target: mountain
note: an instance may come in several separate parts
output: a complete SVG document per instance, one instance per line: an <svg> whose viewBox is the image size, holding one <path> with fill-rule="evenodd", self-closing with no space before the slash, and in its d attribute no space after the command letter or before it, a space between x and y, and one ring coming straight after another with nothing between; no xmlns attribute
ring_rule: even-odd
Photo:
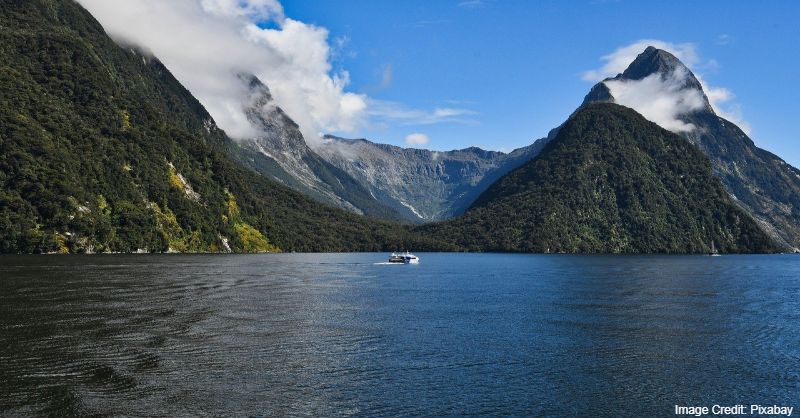
<svg viewBox="0 0 800 418"><path fill-rule="evenodd" d="M541 148L544 142L538 141L532 145L515 150L508 154L494 151L486 151L476 147L444 152L399 147L390 145L374 143L364 139L346 139L327 135L324 140L315 150L328 162L347 173L371 193L378 201L402 214L408 220L416 223L447 219L463 213L481 192L503 175L532 158Z"/></svg>
<svg viewBox="0 0 800 418"><path fill-rule="evenodd" d="M701 253L709 251L712 241L721 252L768 252L774 250L774 244L749 215L735 204L714 175L708 158L686 139L662 128L630 109L611 103L586 104L572 115L536 158L507 174L484 192L464 215L453 220L419 227L420 232L458 243L465 250L482 251L614 253Z"/></svg>
<svg viewBox="0 0 800 418"><path fill-rule="evenodd" d="M114 43L87 11L71 0L0 0L0 241L0 252L152 252L375 251L405 248L420 250L639 252L706 252L712 241L724 252L771 251L771 240L741 208L748 210L784 242L793 243L797 171L754 145L739 129L702 106L683 118L698 129L678 136L647 121L634 111L607 102L616 100L605 83L594 87L592 96L567 122L533 145L505 154L472 148L441 153L328 137L318 149L308 148L294 123L274 103L267 87L252 76L242 78L253 90L248 116L265 134L244 145L231 140L195 98L150 54ZM618 77L647 77L678 65L659 53ZM412 228L355 214L441 219L460 213L471 204L471 208L455 220ZM681 89L703 89L692 76ZM712 167L735 199L731 199L712 173ZM348 210L328 206L318 201L330 202Z"/></svg>
<svg viewBox="0 0 800 418"><path fill-rule="evenodd" d="M651 77L657 77L663 80L679 80L680 84L673 87L675 91L684 94L694 93L700 102L692 109L679 115L680 121L692 128L679 133L701 149L710 158L714 172L736 203L746 211L781 245L796 250L800 247L800 171L773 154L757 147L751 139L735 124L717 115L708 100L700 82L682 62L669 52L648 46L629 66L623 73L603 81L594 86L584 100L583 106L596 102L618 102L609 88L609 83L639 81Z"/></svg>
<svg viewBox="0 0 800 418"><path fill-rule="evenodd" d="M158 60L135 49L120 47L106 35L100 24L73 0L0 0L0 143L0 253L34 252L229 251L337 251L376 250L429 245L410 236L404 227L373 220L321 204L239 165L232 157L239 148L217 126L203 107Z"/></svg>
<svg viewBox="0 0 800 418"><path fill-rule="evenodd" d="M246 117L261 134L257 137L240 142L241 147L236 158L243 164L267 177L282 183L319 201L357 213L385 219L398 220L403 219L397 212L380 203L358 182L345 172L324 160L308 146L298 126L275 102L268 88L256 76L242 74L240 78L250 92L249 101L244 104Z"/></svg>

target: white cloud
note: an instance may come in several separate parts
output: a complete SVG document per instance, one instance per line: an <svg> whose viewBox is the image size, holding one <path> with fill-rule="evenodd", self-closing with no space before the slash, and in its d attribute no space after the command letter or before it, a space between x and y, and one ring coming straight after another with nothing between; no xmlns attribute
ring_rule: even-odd
<svg viewBox="0 0 800 418"><path fill-rule="evenodd" d="M686 71L676 71L663 77L653 75L641 80L611 80L605 82L618 103L633 108L650 120L669 130L677 132L686 132L695 128L691 125L680 120L679 116L703 107L701 92L687 88L682 88L684 79L689 75ZM665 50L673 54L688 67L702 67L716 71L720 64L714 59L702 61L695 45L691 43L682 43L678 44L649 39L641 40L619 48L601 59L606 63L600 68L583 72L582 79L589 81L600 81L623 72L637 56L649 46ZM735 123L747 134L751 133L750 125L742 119L739 105L732 102L734 95L728 88L710 86L699 73L692 71L701 85L709 103L718 115Z"/></svg>
<svg viewBox="0 0 800 418"><path fill-rule="evenodd" d="M368 102L369 107L367 111L368 115L374 120L394 123L398 123L404 125L428 125L442 123L457 123L468 124L477 123L474 117L478 113L469 109L445 107L438 107L431 110L426 110L411 108L396 102L369 99Z"/></svg>
<svg viewBox="0 0 800 418"><path fill-rule="evenodd" d="M427 135L420 133L413 133L405 137L405 143L410 146L417 145L425 145L429 142L429 138Z"/></svg>
<svg viewBox="0 0 800 418"><path fill-rule="evenodd" d="M586 71L582 74L582 78L587 81L600 81L606 78L615 76L625 70L633 60L649 46L652 46L664 50L669 51L690 68L696 64L699 60L695 45L691 43L674 44L658 40L648 39L644 39L619 48L610 54L600 57L605 63L601 68L593 70Z"/></svg>
<svg viewBox="0 0 800 418"><path fill-rule="evenodd" d="M279 21L284 18L282 5L276 0L249 0L245 1L235 0L201 0L202 7L209 12L224 16L233 17L247 17L259 20L274 20Z"/></svg>
<svg viewBox="0 0 800 418"><path fill-rule="evenodd" d="M680 116L702 108L706 105L701 92L695 89L683 88L685 79L689 75L685 69L677 68L674 72L663 77L659 74L653 74L640 80L610 80L605 83L617 103L634 109L639 112L642 116L668 130L675 132L683 132L692 131L696 126L686 123L679 119Z"/></svg>
<svg viewBox="0 0 800 418"><path fill-rule="evenodd" d="M276 101L300 126L307 140L315 140L320 131L352 131L362 124L367 104L365 96L345 91L349 81L349 73L332 71L332 49L328 42L328 30L285 17L281 4L276 0L77 0L99 20L109 34L119 40L145 47L163 62L183 85L187 87L209 111L220 127L234 138L250 138L258 133L247 120L241 108L249 94L237 75L242 72L253 73L268 85ZM255 23L269 23L274 28L261 28Z"/></svg>

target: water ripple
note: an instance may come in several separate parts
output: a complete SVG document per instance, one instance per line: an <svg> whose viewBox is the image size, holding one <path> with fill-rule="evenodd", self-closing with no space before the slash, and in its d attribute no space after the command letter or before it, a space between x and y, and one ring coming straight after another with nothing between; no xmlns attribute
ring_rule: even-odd
<svg viewBox="0 0 800 418"><path fill-rule="evenodd" d="M800 389L800 266L792 256L670 257L537 256L490 254L423 254L420 266L383 266L384 254L288 254L259 256L146 256L0 257L0 415L152 416L219 415L267 416L286 415L536 415L655 416L670 414L673 405L695 402L794 402Z"/></svg>

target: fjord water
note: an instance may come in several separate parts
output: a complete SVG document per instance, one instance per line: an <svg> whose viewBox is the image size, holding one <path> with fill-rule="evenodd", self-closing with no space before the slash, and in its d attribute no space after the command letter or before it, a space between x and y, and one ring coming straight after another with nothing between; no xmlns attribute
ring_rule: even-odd
<svg viewBox="0 0 800 418"><path fill-rule="evenodd" d="M44 256L0 256L0 415L26 414L167 416L182 415L442 415L465 414L657 416L672 415L675 405L796 404L800 390L800 258L793 256L581 256L474 254L421 254L420 265L381 265L387 254L282 254L278 255Z"/></svg>

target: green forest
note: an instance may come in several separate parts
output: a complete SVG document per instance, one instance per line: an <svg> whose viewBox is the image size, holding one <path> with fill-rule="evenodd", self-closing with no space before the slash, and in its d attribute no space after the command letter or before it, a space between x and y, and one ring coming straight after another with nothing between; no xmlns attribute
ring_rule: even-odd
<svg viewBox="0 0 800 418"><path fill-rule="evenodd" d="M458 244L465 251L485 251L593 253L701 253L710 251L712 240L722 252L768 252L776 250L771 240L746 213L734 204L712 171L709 159L687 140L656 125L632 110L615 104L593 104L576 112L537 157L493 184L461 218L423 227L421 231Z"/></svg>
<svg viewBox="0 0 800 418"><path fill-rule="evenodd" d="M50 0L3 1L0 17L0 214L0 253L100 252L179 252L372 251L400 248L434 248L434 244L398 224L363 217L323 205L238 165L231 157L238 146L216 127L208 113L156 58L114 43L90 14L74 2Z"/></svg>
<svg viewBox="0 0 800 418"><path fill-rule="evenodd" d="M132 48L121 47L107 36L98 22L77 3L67 0L0 1L0 185L0 253L375 251L397 250L632 253L643 252L688 253L707 252L712 240L724 252L773 252L773 244L749 216L733 204L712 172L708 159L689 142L653 124L631 110L614 105L592 105L574 115L538 157L505 176L487 190L464 215L451 221L415 227L358 215L324 205L260 175L238 162L243 150L214 124L212 117L157 59Z"/></svg>

